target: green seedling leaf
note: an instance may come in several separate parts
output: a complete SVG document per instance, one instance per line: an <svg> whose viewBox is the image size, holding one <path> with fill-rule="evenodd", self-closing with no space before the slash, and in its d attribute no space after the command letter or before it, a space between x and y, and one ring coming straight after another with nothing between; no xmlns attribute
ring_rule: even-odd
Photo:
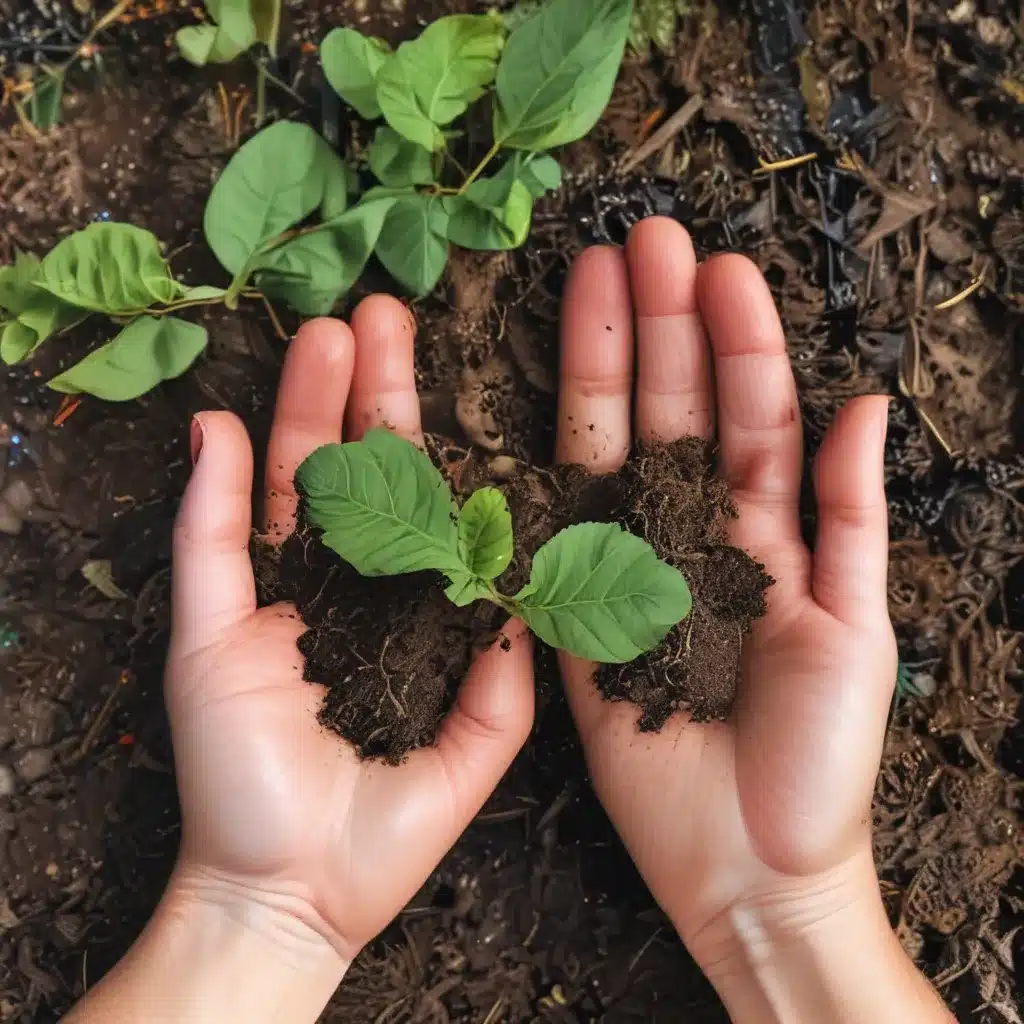
<svg viewBox="0 0 1024 1024"><path fill-rule="evenodd" d="M37 346L38 336L35 331L16 320L0 325L0 358L5 364L12 365L20 362L27 358Z"/></svg>
<svg viewBox="0 0 1024 1024"><path fill-rule="evenodd" d="M512 558L514 547L511 515L505 497L501 491L493 487L485 487L475 491L462 507L458 523L458 550L461 560L474 576L487 580L496 578L507 568Z"/></svg>
<svg viewBox="0 0 1024 1024"><path fill-rule="evenodd" d="M165 380L179 376L189 368L207 344L207 331L202 327L177 318L144 316L135 320L110 342L91 353L80 362L49 382L51 389L70 394L87 393L108 401L125 401L137 398Z"/></svg>
<svg viewBox="0 0 1024 1024"><path fill-rule="evenodd" d="M256 39L267 47L272 57L277 57L277 43L280 27L282 4L282 0L249 0Z"/></svg>
<svg viewBox="0 0 1024 1024"><path fill-rule="evenodd" d="M182 56L191 63L200 66L210 63L229 63L256 43L258 38L253 15L258 0L206 0L205 5L213 24L186 27L178 31L175 38Z"/></svg>
<svg viewBox="0 0 1024 1024"><path fill-rule="evenodd" d="M41 70L36 76L27 106L28 116L34 126L42 131L47 131L60 123L64 90L64 72Z"/></svg>
<svg viewBox="0 0 1024 1024"><path fill-rule="evenodd" d="M465 607L478 600L494 600L488 582L465 571L462 572L449 572L450 585L446 588L445 593L449 600L458 607Z"/></svg>
<svg viewBox="0 0 1024 1024"><path fill-rule="evenodd" d="M381 67L391 52L390 47L382 40L366 37L351 28L336 28L329 33L322 42L320 54L325 76L334 91L364 119L373 120L381 117L381 108L377 98L376 80Z"/></svg>
<svg viewBox="0 0 1024 1024"><path fill-rule="evenodd" d="M546 154L539 154L532 156L526 156L517 171L517 177L527 188L534 199L539 199L549 192L555 191L561 187L562 181L562 168L554 158ZM523 154L519 153L515 155L522 158Z"/></svg>
<svg viewBox="0 0 1024 1024"><path fill-rule="evenodd" d="M626 663L658 645L670 629L690 613L691 597L686 581L680 572L659 559L648 543L613 524L586 523L565 528L537 552L532 565L530 581L516 599L517 611L537 635L551 646L597 662Z"/></svg>
<svg viewBox="0 0 1024 1024"><path fill-rule="evenodd" d="M37 285L63 301L83 309L117 315L142 311L154 303L169 303L181 295L181 286L175 281L161 253L158 240L152 233L128 224L114 223L95 223L65 238L42 261L35 281Z"/></svg>
<svg viewBox="0 0 1024 1024"><path fill-rule="evenodd" d="M497 72L497 101L494 114L494 136L497 143L509 148L539 151L573 142L590 131L609 102L631 25L634 0L553 0L510 35Z"/></svg>
<svg viewBox="0 0 1024 1024"><path fill-rule="evenodd" d="M447 197L444 202L449 213L448 232L449 241L464 248L476 250L493 251L507 250L521 246L528 236L532 218L533 198L525 185L516 180L511 183L505 205L497 209L481 206L474 203L469 191L463 196Z"/></svg>
<svg viewBox="0 0 1024 1024"><path fill-rule="evenodd" d="M446 573L466 573L457 553L457 510L448 486L427 455L408 442L380 428L369 431L362 441L327 445L316 450L298 469L295 481L306 498L309 519L324 532L323 541L364 576L394 575L431 569Z"/></svg>
<svg viewBox="0 0 1024 1024"><path fill-rule="evenodd" d="M265 254L257 266L256 283L268 297L286 302L299 312L307 316L327 315L342 295L349 291L362 272L377 242L385 219L395 200L389 196L377 196L369 192L361 203L329 222L317 232L299 237Z"/></svg>
<svg viewBox="0 0 1024 1024"><path fill-rule="evenodd" d="M204 230L208 243L223 266L232 274L238 275L261 248L308 216L324 202L329 183L336 189L338 181L344 182L344 168L337 154L308 126L288 121L280 121L261 131L238 150L212 189L204 214Z"/></svg>
<svg viewBox="0 0 1024 1024"><path fill-rule="evenodd" d="M368 156L371 171L383 185L398 188L431 184L437 180L434 168L435 154L415 143L407 141L388 125L383 125L378 128Z"/></svg>
<svg viewBox="0 0 1024 1024"><path fill-rule="evenodd" d="M186 301L199 302L213 302L224 298L226 294L226 290L221 288L202 285L193 287L185 287L181 294L181 299Z"/></svg>
<svg viewBox="0 0 1024 1024"><path fill-rule="evenodd" d="M432 290L443 273L448 257L448 212L439 198L422 194L412 194L397 199L386 219L375 250L381 262L397 281L417 296L426 295Z"/></svg>
<svg viewBox="0 0 1024 1024"><path fill-rule="evenodd" d="M39 259L31 253L15 250L15 261L11 265L0 267L0 310L5 310L16 315L24 310L39 293L33 282L37 274L40 263Z"/></svg>
<svg viewBox="0 0 1024 1024"><path fill-rule="evenodd" d="M432 22L417 39L403 44L382 66L376 80L377 99L385 119L400 135L430 151L441 150L446 143L441 128L465 112L469 105L480 97L494 78L504 39L504 28L499 17L488 15L451 15Z"/></svg>
<svg viewBox="0 0 1024 1024"><path fill-rule="evenodd" d="M320 215L322 220L327 221L342 215L348 207L349 197L349 169L337 154L327 146L335 158L332 162L325 159L324 176L324 192L320 207Z"/></svg>
<svg viewBox="0 0 1024 1024"><path fill-rule="evenodd" d="M73 326L86 318L88 311L69 304L38 287L33 295L22 309L17 318L19 322L33 331L37 337L33 350L53 335Z"/></svg>
<svg viewBox="0 0 1024 1024"><path fill-rule="evenodd" d="M683 6L676 0L638 0L633 16L630 37L630 45L638 54L647 55L652 43L665 53L674 53L679 10Z"/></svg>

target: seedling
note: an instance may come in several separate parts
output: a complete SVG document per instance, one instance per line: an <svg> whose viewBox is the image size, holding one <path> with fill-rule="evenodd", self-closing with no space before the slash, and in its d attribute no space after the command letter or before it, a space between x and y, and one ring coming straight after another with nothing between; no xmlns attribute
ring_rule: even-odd
<svg viewBox="0 0 1024 1024"><path fill-rule="evenodd" d="M658 646L670 629L691 612L691 594L682 573L660 559L649 544L612 523L583 523L565 528L535 553L529 581L514 597L499 592L496 581L512 560L514 546L511 516L503 493L490 486L476 491L460 509L443 477L424 452L385 429L369 431L362 441L322 446L299 467L295 481L305 497L310 521L323 531L322 541L364 576L389 576L434 569L447 579L446 596L459 607L484 599L523 619L535 634L551 646L593 661L623 664Z"/></svg>
<svg viewBox="0 0 1024 1024"><path fill-rule="evenodd" d="M665 53L671 54L675 52L677 33L680 19L690 11L693 0L637 0L630 36L630 47L640 55L648 55L652 45Z"/></svg>
<svg viewBox="0 0 1024 1024"><path fill-rule="evenodd" d="M561 169L547 151L579 139L590 131L606 107L618 73L633 14L633 0L552 0L534 10L525 7L511 32L499 14L447 16L431 23L418 38L391 50L388 44L345 27L330 32L321 45L321 61L330 86L366 121L381 121L367 155L369 168L382 186L367 193L367 201L388 195L393 203L374 247L379 260L405 288L419 296L430 292L443 274L452 244L474 250L507 250L523 245L529 231L535 200L561 185ZM463 169L450 150L451 140L468 133L457 126L472 105L486 97L492 102L491 137L479 147L487 150L471 170ZM502 153L505 160L494 175L484 176Z"/></svg>
<svg viewBox="0 0 1024 1024"><path fill-rule="evenodd" d="M262 125L265 114L265 93L267 76L267 57L276 58L283 0L203 0L210 22L182 28L176 33L176 42L183 57L195 66L203 66L209 63L224 64L232 62L242 54L262 45L267 49L256 61L257 71L257 124Z"/></svg>

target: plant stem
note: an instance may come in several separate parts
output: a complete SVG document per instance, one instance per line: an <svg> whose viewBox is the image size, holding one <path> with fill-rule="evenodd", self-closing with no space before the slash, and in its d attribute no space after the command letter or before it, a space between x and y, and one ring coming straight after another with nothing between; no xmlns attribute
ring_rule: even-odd
<svg viewBox="0 0 1024 1024"><path fill-rule="evenodd" d="M500 148L500 142L495 141L491 148L474 170L470 174L456 194L462 195L476 181L497 154Z"/></svg>
<svg viewBox="0 0 1024 1024"><path fill-rule="evenodd" d="M261 55L257 62L257 83L256 90L257 94L256 117L256 129L261 128L265 120L266 112L266 86L268 73L266 65L268 60L265 55Z"/></svg>

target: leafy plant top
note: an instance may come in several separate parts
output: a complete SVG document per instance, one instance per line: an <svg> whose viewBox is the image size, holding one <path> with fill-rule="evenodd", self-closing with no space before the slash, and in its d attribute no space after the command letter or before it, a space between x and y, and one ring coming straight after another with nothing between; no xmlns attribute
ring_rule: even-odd
<svg viewBox="0 0 1024 1024"><path fill-rule="evenodd" d="M583 523L566 528L539 549L533 560L529 582L514 597L499 593L495 581L510 563L515 549L511 517L504 495L492 486L477 490L459 509L444 478L423 451L386 430L376 428L361 441L322 446L300 465L295 482L306 498L309 520L323 531L322 541L365 576L380 576L434 569L448 579L447 596L458 606L485 599L522 618L539 637L552 646L596 662L625 663L658 646L670 629L690 613L692 596L681 572L661 560L647 542L610 523Z"/></svg>
<svg viewBox="0 0 1024 1024"><path fill-rule="evenodd" d="M394 278L416 296L431 292L444 270L452 244L473 250L505 250L522 245L529 231L535 201L561 185L561 168L546 151L586 136L602 114L613 89L633 15L633 0L551 0L510 21L496 14L447 16L430 24L419 37L392 50L384 40L366 37L350 27L335 29L322 41L321 59L328 83L364 120L382 120L366 155L367 167L395 200L376 241L375 253ZM456 126L471 105L489 96L493 112L490 144L469 171L457 162L450 146L465 134ZM484 175L505 154L498 171Z"/></svg>

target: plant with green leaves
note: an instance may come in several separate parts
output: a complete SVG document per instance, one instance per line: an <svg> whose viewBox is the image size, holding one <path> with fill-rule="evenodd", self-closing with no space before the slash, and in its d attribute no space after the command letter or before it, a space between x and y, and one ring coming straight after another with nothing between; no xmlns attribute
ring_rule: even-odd
<svg viewBox="0 0 1024 1024"><path fill-rule="evenodd" d="M548 151L582 138L592 129L610 100L632 22L634 0L550 0L516 20L510 33L501 15L454 15L432 22L419 37L392 50L387 43L345 27L331 31L321 45L321 60L329 85L366 121L381 121L367 154L369 168L380 183L363 201L386 194L394 200L374 248L379 260L402 285L417 296L431 292L444 270L452 245L479 250L504 250L521 246L528 235L535 201L561 184L561 168ZM471 170L464 169L451 150L456 139L472 134L457 127L473 105L486 98L492 103L491 132Z"/></svg>
<svg viewBox="0 0 1024 1024"><path fill-rule="evenodd" d="M207 242L231 278L229 287L191 286L175 279L154 234L126 223L95 223L65 238L42 259L20 252L12 265L0 268L0 359L11 365L30 358L43 342L95 314L104 314L123 326L120 334L48 383L56 390L120 401L136 398L164 380L181 375L207 346L207 330L172 314L194 307L219 304L235 309L242 297L281 300L306 316L326 314L357 279L370 256L394 198L389 194L367 195L357 207L348 208L348 171L338 155L308 126L282 120L257 134L234 155L210 194L203 219Z"/></svg>
<svg viewBox="0 0 1024 1024"><path fill-rule="evenodd" d="M690 12L693 0L637 0L630 37L630 45L638 54L647 55L652 45L665 53L671 54L675 52L677 34L681 18Z"/></svg>
<svg viewBox="0 0 1024 1024"><path fill-rule="evenodd" d="M443 477L424 452L385 429L374 429L360 441L321 446L297 470L296 485L305 498L309 521L323 531L322 541L364 576L398 575L432 569L447 579L446 596L459 607L484 599L523 619L535 634L551 646L594 661L623 664L656 647L673 627L691 612L691 594L682 573L659 558L649 544L612 523L582 523L565 528L535 553L528 583L513 597L499 592L496 581L511 562L514 552L512 520L504 494L490 486L474 492L460 509Z"/></svg>

